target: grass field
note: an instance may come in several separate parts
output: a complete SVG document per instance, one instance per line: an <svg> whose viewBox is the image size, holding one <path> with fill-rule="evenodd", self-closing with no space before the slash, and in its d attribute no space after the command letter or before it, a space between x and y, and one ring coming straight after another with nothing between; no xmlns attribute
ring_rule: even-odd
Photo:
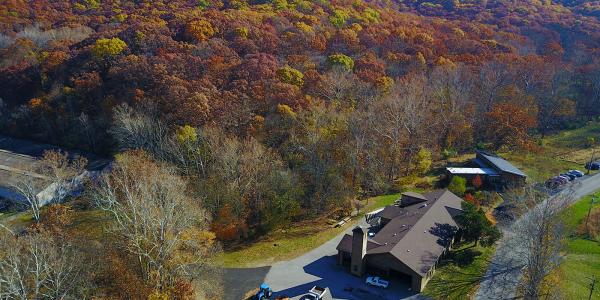
<svg viewBox="0 0 600 300"><path fill-rule="evenodd" d="M435 299L468 299L475 293L479 280L485 273L487 269L489 261L493 255L494 251L494 247L473 247L473 244L466 244L452 250L442 261L436 270L434 276L427 285L422 294Z"/></svg>
<svg viewBox="0 0 600 300"><path fill-rule="evenodd" d="M564 172L570 169L576 169L584 171L584 164L589 161L595 150L595 159L600 159L600 122L591 122L586 126L572 130L566 130L556 134L545 137L541 141L540 151L538 153L520 152L522 151L501 153L499 154L521 169L529 176L530 180L537 182L542 182L554 176ZM590 136L596 139L596 145L592 146L588 144Z"/></svg>
<svg viewBox="0 0 600 300"><path fill-rule="evenodd" d="M589 293L590 279L593 275L600 281L600 241L590 240L574 234L567 240L565 258L559 270L560 285L565 299L571 299L575 300L582 299L588 299ZM585 220L590 204L591 195L570 207L565 213L565 221L569 227L573 228ZM597 283L594 295L593 294L592 299L600 299L600 284ZM596 203L593 209L600 209L600 203ZM600 192L595 195L600 198Z"/></svg>

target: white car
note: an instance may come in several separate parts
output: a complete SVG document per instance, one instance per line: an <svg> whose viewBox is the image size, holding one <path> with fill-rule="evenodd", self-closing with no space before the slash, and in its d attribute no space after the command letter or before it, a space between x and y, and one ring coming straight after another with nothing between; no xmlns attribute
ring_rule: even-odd
<svg viewBox="0 0 600 300"><path fill-rule="evenodd" d="M366 278L366 284L371 285L376 287L387 288L389 284L389 282L378 277L375 277L371 276Z"/></svg>

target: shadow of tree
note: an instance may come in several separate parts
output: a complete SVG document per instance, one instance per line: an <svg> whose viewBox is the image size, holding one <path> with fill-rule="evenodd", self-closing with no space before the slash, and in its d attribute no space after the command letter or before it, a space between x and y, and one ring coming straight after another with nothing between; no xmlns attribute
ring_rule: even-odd
<svg viewBox="0 0 600 300"><path fill-rule="evenodd" d="M451 243L453 238L456 234L458 230L459 229L455 226L448 224L435 223L435 224L429 231L431 234L438 237L437 243L442 246L447 247Z"/></svg>
<svg viewBox="0 0 600 300"><path fill-rule="evenodd" d="M482 254L482 252L481 251L470 248L466 249L464 249L460 251L454 252L452 255L452 259L455 264L461 267L464 267L473 263L475 259L476 258Z"/></svg>

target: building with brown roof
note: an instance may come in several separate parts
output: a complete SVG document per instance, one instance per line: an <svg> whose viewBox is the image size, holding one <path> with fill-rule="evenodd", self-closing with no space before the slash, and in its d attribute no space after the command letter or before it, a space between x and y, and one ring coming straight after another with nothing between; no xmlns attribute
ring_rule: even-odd
<svg viewBox="0 0 600 300"><path fill-rule="evenodd" d="M447 190L440 190L423 195L412 193L404 193L398 205L388 206L382 211L377 214L380 219L380 230L376 233L369 234L369 229L358 226L352 231L352 235L346 234L337 246L338 254L338 264L349 266L351 273L358 276L368 273L373 273L397 277L409 281L413 290L421 292L430 279L440 258L444 255L453 242L458 230L454 217L461 212L462 199Z"/></svg>

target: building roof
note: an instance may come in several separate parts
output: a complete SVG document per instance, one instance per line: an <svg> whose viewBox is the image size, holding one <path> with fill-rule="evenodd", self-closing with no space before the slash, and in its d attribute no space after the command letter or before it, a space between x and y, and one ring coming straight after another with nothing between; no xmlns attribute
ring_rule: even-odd
<svg viewBox="0 0 600 300"><path fill-rule="evenodd" d="M421 200L427 201L428 199L424 196L418 193L407 191L409 192L406 192L402 193L402 196L406 196L418 199L423 199Z"/></svg>
<svg viewBox="0 0 600 300"><path fill-rule="evenodd" d="M482 151L477 151L477 154L487 161L482 163L478 158L474 161L482 167L492 167L498 170L509 173L521 176L526 177L527 175L509 162L496 155L492 154ZM492 166L488 166L488 162Z"/></svg>
<svg viewBox="0 0 600 300"><path fill-rule="evenodd" d="M446 169L449 173L454 174L476 175L483 175L496 176L500 174L494 169L492 168L472 168L452 167L447 167Z"/></svg>
<svg viewBox="0 0 600 300"><path fill-rule="evenodd" d="M390 215L395 215L374 237L368 240L367 249L367 255L374 255L388 253L392 255L419 275L425 276L446 248L450 240L458 226L453 218L461 209L462 199L447 190L440 190L423 195L429 200L425 203L419 203L403 208L388 206L382 213L389 209ZM352 253L352 235L345 235L336 249Z"/></svg>

